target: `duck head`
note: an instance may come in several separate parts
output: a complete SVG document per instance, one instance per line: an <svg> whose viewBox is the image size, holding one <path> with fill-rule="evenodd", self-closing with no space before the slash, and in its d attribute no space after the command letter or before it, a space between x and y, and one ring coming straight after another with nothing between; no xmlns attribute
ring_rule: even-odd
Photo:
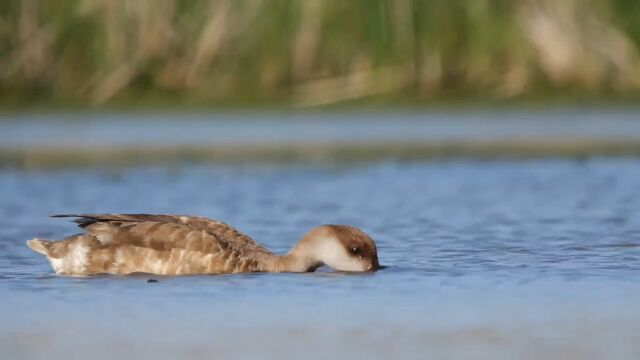
<svg viewBox="0 0 640 360"><path fill-rule="evenodd" d="M318 266L326 265L335 270L353 272L374 271L380 268L378 260L376 244L366 233L354 227L343 225L324 225L314 228L305 235L291 252L301 258L307 267L307 271L314 271Z"/></svg>

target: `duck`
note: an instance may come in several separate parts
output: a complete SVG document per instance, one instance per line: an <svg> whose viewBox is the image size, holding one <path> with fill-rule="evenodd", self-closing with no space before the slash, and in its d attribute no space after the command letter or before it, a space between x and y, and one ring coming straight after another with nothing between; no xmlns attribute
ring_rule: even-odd
<svg viewBox="0 0 640 360"><path fill-rule="evenodd" d="M169 275L222 274L264 272L312 272L324 265L338 271L351 272L368 272L380 269L376 245L373 239L360 229L346 225L320 225L308 231L288 253L281 255L274 254L248 236L223 222L203 217L178 215L128 214L65 214L51 216L58 218L72 218L84 232L58 241L52 241L36 238L27 241L27 247L47 258L56 274L74 276L87 276L101 274L126 275L137 273Z"/></svg>

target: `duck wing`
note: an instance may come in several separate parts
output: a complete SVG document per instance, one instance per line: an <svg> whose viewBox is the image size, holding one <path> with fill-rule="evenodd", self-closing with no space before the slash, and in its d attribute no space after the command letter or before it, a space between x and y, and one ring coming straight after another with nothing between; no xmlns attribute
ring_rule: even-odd
<svg viewBox="0 0 640 360"><path fill-rule="evenodd" d="M63 215L55 215L51 217L71 217L89 235L93 236L104 245L116 243L151 248L157 250L183 249L208 253L217 253L231 250L243 253L249 252L271 254L267 249L257 243L248 236L240 232L231 226L223 222L202 217L173 215L131 214L67 214Z"/></svg>

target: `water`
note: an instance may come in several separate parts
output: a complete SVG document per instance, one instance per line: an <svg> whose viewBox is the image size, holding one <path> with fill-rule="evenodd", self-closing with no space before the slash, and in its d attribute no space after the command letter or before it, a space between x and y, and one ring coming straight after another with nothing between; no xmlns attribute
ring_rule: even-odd
<svg viewBox="0 0 640 360"><path fill-rule="evenodd" d="M0 347L4 358L220 358L360 358L589 359L628 359L640 357L640 191L640 158L595 158L579 161L569 160L386 162L357 165L275 165L155 167L118 170L85 169L48 172L5 170L0 171ZM46 260L23 245L31 237L58 238L78 231L71 223L46 215L75 212L138 212L194 214L225 220L276 252L285 252L306 230L320 223L345 223L361 227L378 242L380 263L389 267L374 274L346 275L323 270L312 274L266 274L174 277L149 276L73 278L54 276ZM147 284L150 277L160 281Z"/></svg>
<svg viewBox="0 0 640 360"><path fill-rule="evenodd" d="M218 112L188 113L52 113L0 114L0 148L62 147L158 146L251 144L344 143L362 142L435 141L474 141L526 139L560 140L638 140L640 133L637 108L610 109L568 108L555 111L499 111L491 110L391 112L335 113L222 113Z"/></svg>

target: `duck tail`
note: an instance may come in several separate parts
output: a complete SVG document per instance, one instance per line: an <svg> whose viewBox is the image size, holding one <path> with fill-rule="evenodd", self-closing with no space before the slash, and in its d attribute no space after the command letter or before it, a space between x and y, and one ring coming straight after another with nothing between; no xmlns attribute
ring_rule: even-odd
<svg viewBox="0 0 640 360"><path fill-rule="evenodd" d="M41 254L45 256L49 256L49 248L53 242L49 241L36 238L35 238L26 242L27 246L32 250Z"/></svg>

